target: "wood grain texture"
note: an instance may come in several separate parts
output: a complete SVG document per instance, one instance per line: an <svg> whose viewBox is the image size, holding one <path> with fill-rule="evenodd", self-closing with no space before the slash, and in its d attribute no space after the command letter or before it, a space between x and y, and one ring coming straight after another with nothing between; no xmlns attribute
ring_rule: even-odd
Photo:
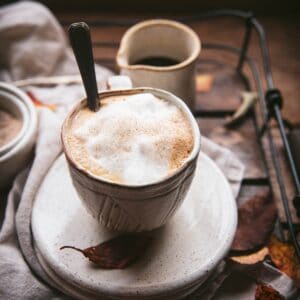
<svg viewBox="0 0 300 300"><path fill-rule="evenodd" d="M204 111L233 111L237 109L241 102L241 92L242 92L248 89L242 76L237 73L234 68L226 64L221 61L213 60L209 60L205 61L201 59L201 60L198 64L197 70L197 74L202 75L207 74L213 76L213 82L211 90L207 92L201 92L197 93L196 104L196 109Z"/></svg>

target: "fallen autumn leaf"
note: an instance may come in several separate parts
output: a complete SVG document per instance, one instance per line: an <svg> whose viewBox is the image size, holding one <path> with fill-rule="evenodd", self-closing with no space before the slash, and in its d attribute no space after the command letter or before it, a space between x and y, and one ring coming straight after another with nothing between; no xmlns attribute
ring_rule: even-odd
<svg viewBox="0 0 300 300"><path fill-rule="evenodd" d="M295 250L292 244L286 242L282 242L277 239L273 234L268 245L270 258L274 265L281 271L287 275L295 281L295 285L300 289L300 265L298 260L296 256Z"/></svg>
<svg viewBox="0 0 300 300"><path fill-rule="evenodd" d="M209 92L211 90L213 83L213 76L208 74L205 74L201 75L197 75L196 78L196 88L197 92Z"/></svg>
<svg viewBox="0 0 300 300"><path fill-rule="evenodd" d="M277 291L270 286L268 286L263 284L259 284L256 289L255 296L255 300L284 300L285 298Z"/></svg>
<svg viewBox="0 0 300 300"><path fill-rule="evenodd" d="M238 226L237 230L231 249L233 251L243 251L245 252L254 251L260 248L266 244L274 227L275 222L277 217L277 209L272 199L269 191L257 194L240 207L238 211Z"/></svg>
<svg viewBox="0 0 300 300"><path fill-rule="evenodd" d="M230 259L241 264L248 265L250 265L255 264L264 260L267 255L268 255L269 251L267 247L263 247L263 248L256 252L249 254L250 255L234 256L230 257Z"/></svg>
<svg viewBox="0 0 300 300"><path fill-rule="evenodd" d="M106 269L124 269L139 258L144 252L151 241L151 237L144 235L132 235L128 234L126 235L121 235L92 247L84 249L80 249L76 247L72 246L64 246L59 249L61 250L66 249L70 249L75 250L81 253L91 261L101 268Z"/></svg>

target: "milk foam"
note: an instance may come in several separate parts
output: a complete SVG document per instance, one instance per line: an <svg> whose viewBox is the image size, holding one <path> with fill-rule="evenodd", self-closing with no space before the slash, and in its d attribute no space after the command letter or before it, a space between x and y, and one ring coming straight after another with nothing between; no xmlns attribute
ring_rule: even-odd
<svg viewBox="0 0 300 300"><path fill-rule="evenodd" d="M83 162L84 167L90 169L92 173L130 185L138 185L152 183L161 179L166 176L173 170L180 167L191 151L193 146L193 139L190 125L179 108L168 102L160 99L149 93L121 96L104 99L103 104L98 112L92 113L86 109L79 112L80 116L74 122L73 134L78 143L71 145L71 150L81 144L84 150L77 154L79 161Z"/></svg>

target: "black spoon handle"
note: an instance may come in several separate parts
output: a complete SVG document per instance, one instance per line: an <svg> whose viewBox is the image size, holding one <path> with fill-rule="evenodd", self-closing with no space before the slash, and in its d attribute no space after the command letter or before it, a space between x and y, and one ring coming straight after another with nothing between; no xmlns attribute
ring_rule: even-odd
<svg viewBox="0 0 300 300"><path fill-rule="evenodd" d="M81 22L70 24L69 31L69 36L71 44L81 75L85 89L87 97L88 106L91 110L96 111L99 109L99 101L97 85L92 48L89 26L85 23Z"/></svg>

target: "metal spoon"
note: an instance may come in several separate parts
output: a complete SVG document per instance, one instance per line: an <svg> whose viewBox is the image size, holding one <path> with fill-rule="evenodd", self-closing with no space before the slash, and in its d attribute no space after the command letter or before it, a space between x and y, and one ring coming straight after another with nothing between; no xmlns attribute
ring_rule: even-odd
<svg viewBox="0 0 300 300"><path fill-rule="evenodd" d="M99 108L99 99L95 71L91 40L89 27L86 23L82 22L70 24L69 31L69 36L72 48L78 65L87 96L87 101L89 109L96 112Z"/></svg>

